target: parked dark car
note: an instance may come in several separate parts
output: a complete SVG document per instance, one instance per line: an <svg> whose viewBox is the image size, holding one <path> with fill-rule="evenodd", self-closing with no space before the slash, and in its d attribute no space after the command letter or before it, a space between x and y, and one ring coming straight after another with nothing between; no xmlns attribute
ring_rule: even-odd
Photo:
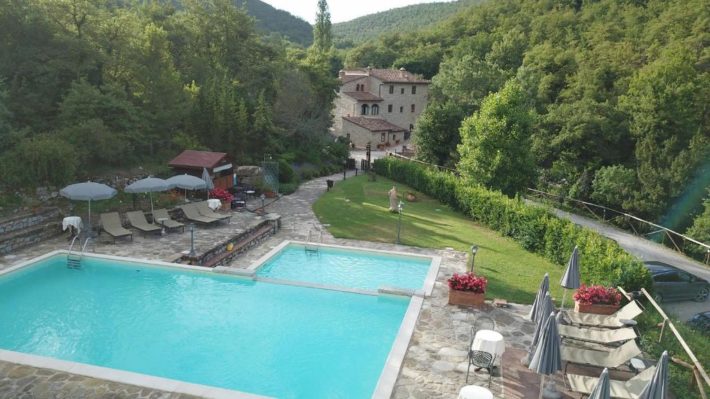
<svg viewBox="0 0 710 399"><path fill-rule="evenodd" d="M710 293L710 282L670 265L656 261L646 261L644 263L651 273L653 281L654 299L658 302L677 300L692 300L700 302L705 301L708 297Z"/></svg>
<svg viewBox="0 0 710 399"><path fill-rule="evenodd" d="M702 312L695 315L689 320L687 324L688 324L693 328L707 335L710 335L710 311L705 311L707 312Z"/></svg>

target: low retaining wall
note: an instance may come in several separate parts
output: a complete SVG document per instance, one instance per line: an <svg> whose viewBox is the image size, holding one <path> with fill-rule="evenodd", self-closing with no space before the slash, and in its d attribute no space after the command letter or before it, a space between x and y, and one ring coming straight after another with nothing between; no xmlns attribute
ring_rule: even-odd
<svg viewBox="0 0 710 399"><path fill-rule="evenodd" d="M62 233L61 226L61 214L59 208L46 208L37 213L20 215L0 221L0 255L7 254L25 247L33 245L47 239L58 235Z"/></svg>
<svg viewBox="0 0 710 399"><path fill-rule="evenodd" d="M233 259L261 243L268 238L276 233L280 227L280 216L267 219L243 232L236 235L230 238L217 243L214 247L200 254L193 258L188 256L182 256L179 263L185 263L202 266L210 267L223 266L229 264ZM231 251L226 250L230 243L233 247Z"/></svg>

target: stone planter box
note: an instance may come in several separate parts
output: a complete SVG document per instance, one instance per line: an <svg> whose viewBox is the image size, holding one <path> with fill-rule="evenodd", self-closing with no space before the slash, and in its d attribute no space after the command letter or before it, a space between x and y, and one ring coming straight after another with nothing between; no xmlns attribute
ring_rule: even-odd
<svg viewBox="0 0 710 399"><path fill-rule="evenodd" d="M582 313L588 313L604 315L610 315L615 313L620 307L620 305L613 305L597 304L589 305L581 304L577 301L575 301L575 311Z"/></svg>
<svg viewBox="0 0 710 399"><path fill-rule="evenodd" d="M451 290L450 288L449 293L449 299L448 304L453 305L470 306L474 306L483 305L485 298L485 294L481 293L476 293L468 291Z"/></svg>

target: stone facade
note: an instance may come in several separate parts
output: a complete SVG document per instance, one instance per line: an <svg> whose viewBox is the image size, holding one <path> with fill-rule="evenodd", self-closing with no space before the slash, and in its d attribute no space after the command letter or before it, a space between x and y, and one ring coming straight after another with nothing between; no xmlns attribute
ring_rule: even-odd
<svg viewBox="0 0 710 399"><path fill-rule="evenodd" d="M350 141L356 148L363 148L369 141L373 147L384 147L410 144L412 139L411 133L414 129L417 119L428 104L428 88L430 81L421 78L405 70L366 68L340 71L339 78L342 84L334 103L333 133L340 137L350 137ZM343 119L349 117L357 117L382 120L400 128L386 131L370 130L369 138L362 131L363 125L348 123ZM391 139L390 134L400 133L396 139Z"/></svg>
<svg viewBox="0 0 710 399"><path fill-rule="evenodd" d="M16 216L0 221L0 255L10 253L17 250L37 243L48 238L61 234L61 214L58 208L47 208L35 213Z"/></svg>

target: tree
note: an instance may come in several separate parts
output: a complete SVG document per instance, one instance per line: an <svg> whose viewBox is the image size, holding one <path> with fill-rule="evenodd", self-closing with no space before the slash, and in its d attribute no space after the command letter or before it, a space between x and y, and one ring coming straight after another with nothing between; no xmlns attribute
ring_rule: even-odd
<svg viewBox="0 0 710 399"><path fill-rule="evenodd" d="M325 0L319 0L317 6L316 21L314 25L313 32L314 39L313 42L313 47L319 52L329 52L333 46L332 26L327 1Z"/></svg>
<svg viewBox="0 0 710 399"><path fill-rule="evenodd" d="M535 117L527 98L519 83L511 79L499 92L491 94L484 99L480 110L464 121L460 130L462 142L458 147L460 158L458 167L465 177L495 189L501 190L504 194L512 196L530 186L535 176L534 161L530 148L531 136Z"/></svg>
<svg viewBox="0 0 710 399"><path fill-rule="evenodd" d="M708 192L709 197L704 200L704 211L695 218L691 227L687 230L686 234L694 239L704 243L710 243L710 188ZM692 244L689 249L698 256L707 256L705 248Z"/></svg>
<svg viewBox="0 0 710 399"><path fill-rule="evenodd" d="M626 209L630 207L630 204L638 187L638 183L635 170L619 165L614 165L600 168L596 173L592 184L593 188L592 200L598 201L607 206L617 209Z"/></svg>
<svg viewBox="0 0 710 399"><path fill-rule="evenodd" d="M426 162L434 163L438 165L449 165L456 162L458 157L456 150L460 140L459 129L464 116L463 110L454 101L449 101L442 104L436 103L430 104L419 117L414 134L414 139L418 150L417 157Z"/></svg>
<svg viewBox="0 0 710 399"><path fill-rule="evenodd" d="M263 159L264 154L274 154L279 152L279 150L275 135L276 131L272 118L272 111L270 106L266 101L265 95L263 92L259 95L253 115L253 122L250 146L251 149L250 154L253 160Z"/></svg>

